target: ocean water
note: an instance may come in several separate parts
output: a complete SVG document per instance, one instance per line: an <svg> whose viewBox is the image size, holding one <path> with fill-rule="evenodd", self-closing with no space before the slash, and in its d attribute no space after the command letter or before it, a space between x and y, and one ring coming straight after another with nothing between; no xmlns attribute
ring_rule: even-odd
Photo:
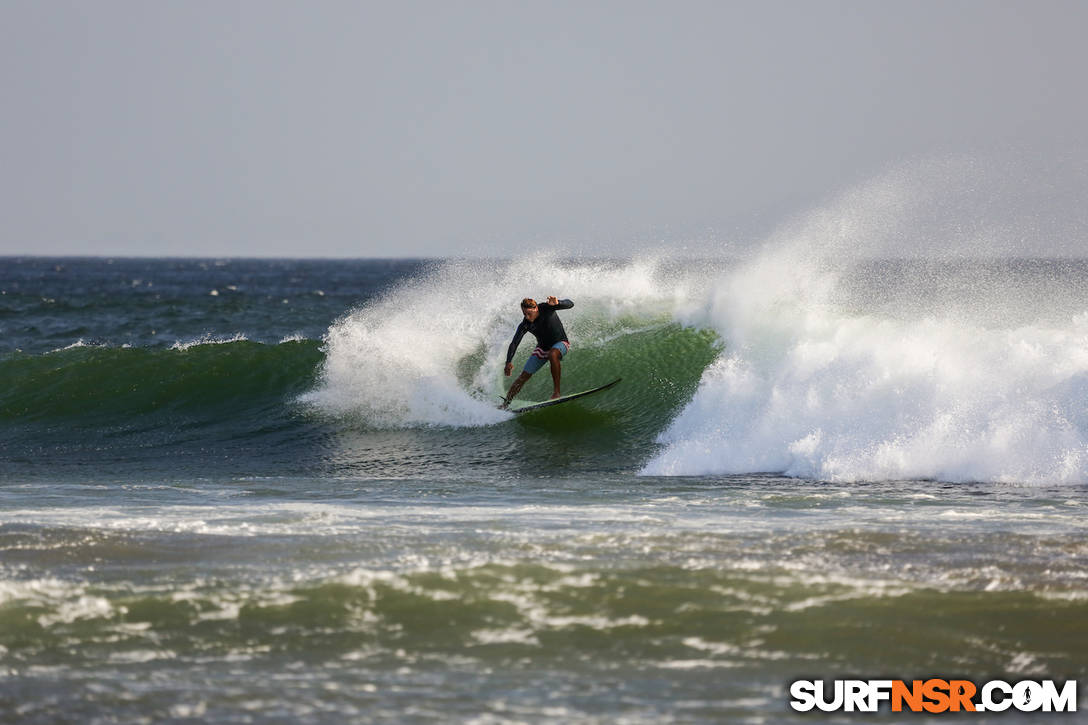
<svg viewBox="0 0 1088 725"><path fill-rule="evenodd" d="M677 261L666 256L601 261L540 256L515 260L296 261L0 258L0 723L147 723L862 722L868 716L799 714L789 709L788 683L799 678L1079 679L1084 711L1088 658L1088 261L1033 259L885 259L777 244L746 259ZM573 298L576 307L561 314L574 346L562 369L565 392L623 377L619 387L583 401L516 417L495 408L508 383L501 366L523 296ZM545 370L527 385L522 397L542 400L551 387ZM968 721L1037 722L1041 715L1007 713ZM882 712L879 722L917 722L920 718Z"/></svg>

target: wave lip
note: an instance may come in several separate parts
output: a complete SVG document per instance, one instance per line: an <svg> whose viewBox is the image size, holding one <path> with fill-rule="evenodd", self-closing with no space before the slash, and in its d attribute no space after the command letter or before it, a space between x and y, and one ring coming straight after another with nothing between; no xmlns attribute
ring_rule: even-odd
<svg viewBox="0 0 1088 725"><path fill-rule="evenodd" d="M195 339L184 342L180 340L176 341L170 348L171 350L186 351L194 347L209 345L217 345L228 344L238 342L248 341L248 337L242 333L236 333L229 336L218 336L207 334Z"/></svg>

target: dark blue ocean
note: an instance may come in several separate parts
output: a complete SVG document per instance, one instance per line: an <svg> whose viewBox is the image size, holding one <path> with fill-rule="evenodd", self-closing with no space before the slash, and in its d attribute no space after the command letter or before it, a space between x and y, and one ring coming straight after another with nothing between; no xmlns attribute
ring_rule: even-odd
<svg viewBox="0 0 1088 725"><path fill-rule="evenodd" d="M5 723L655 723L871 721L873 716L800 714L789 709L788 683L799 678L1079 679L1084 711L1088 659L1088 263L1069 260L789 260L767 255L745 260L593 259L443 260L264 260L0 258L0 722ZM501 368L523 296L572 298L575 308L560 313L573 345L562 367L565 393L624 378L616 388L584 400L515 417L496 408L508 384ZM552 385L545 370L527 384L523 400L544 400ZM969 722L1039 722L1042 715L1007 713ZM918 722L920 717L885 712L878 722ZM519 368L532 348L527 338L514 361Z"/></svg>

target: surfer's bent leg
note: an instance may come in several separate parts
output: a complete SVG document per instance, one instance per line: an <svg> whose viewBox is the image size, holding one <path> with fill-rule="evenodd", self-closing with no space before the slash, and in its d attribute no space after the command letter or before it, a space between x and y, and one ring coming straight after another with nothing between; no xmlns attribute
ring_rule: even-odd
<svg viewBox="0 0 1088 725"><path fill-rule="evenodd" d="M520 391L526 381L531 377L531 373L523 371L515 380L511 385L506 396L503 408L507 406Z"/></svg>
<svg viewBox="0 0 1088 725"><path fill-rule="evenodd" d="M549 353L549 357L550 369L553 382L553 392L552 399L560 397L561 359L561 354L559 349L553 347Z"/></svg>
<svg viewBox="0 0 1088 725"><path fill-rule="evenodd" d="M525 382L543 365L545 354L538 346L529 357L522 372L509 388L503 407L506 407L520 391Z"/></svg>
<svg viewBox="0 0 1088 725"><path fill-rule="evenodd" d="M550 363L554 386L553 398L559 397L559 362L569 349L569 343L562 341L552 346L548 351L539 347L535 348L525 364L523 371L510 387L504 405L508 405L518 393L526 381L536 372L541 369L546 361Z"/></svg>
<svg viewBox="0 0 1088 725"><path fill-rule="evenodd" d="M561 360L569 349L569 342L561 341L553 345L549 352L548 356L553 383L553 399L560 397Z"/></svg>

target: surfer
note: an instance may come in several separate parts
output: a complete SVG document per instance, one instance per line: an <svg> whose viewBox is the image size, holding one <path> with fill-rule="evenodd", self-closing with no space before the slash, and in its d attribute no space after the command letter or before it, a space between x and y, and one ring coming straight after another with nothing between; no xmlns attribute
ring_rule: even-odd
<svg viewBox="0 0 1088 725"><path fill-rule="evenodd" d="M573 302L568 299L559 300L554 296L549 296L546 302L538 305L532 298L524 298L520 304L524 318L517 328L507 351L504 375L510 377L513 367L512 359L525 333L529 332L536 337L538 344L526 363L522 372L511 385L502 405L505 409L530 377L542 367L545 361L549 362L553 383L553 399L560 397L561 360L571 348L564 328L555 310L573 308Z"/></svg>

